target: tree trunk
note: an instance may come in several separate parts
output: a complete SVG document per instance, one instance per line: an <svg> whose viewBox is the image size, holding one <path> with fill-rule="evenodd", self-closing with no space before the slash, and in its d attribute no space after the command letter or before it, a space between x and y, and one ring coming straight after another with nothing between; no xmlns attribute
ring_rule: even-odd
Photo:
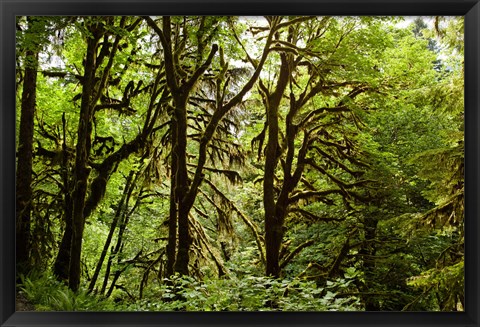
<svg viewBox="0 0 480 327"><path fill-rule="evenodd" d="M359 250L359 254L363 256L363 269L365 276L365 281L364 288L362 291L362 293L373 289L373 282L376 278L374 273L376 264L375 262L376 248L376 243L372 241L375 240L378 222L377 218L366 218L364 222L365 226L365 236L366 244ZM365 304L365 311L380 311L380 305L377 297L366 294L368 295L361 295L362 299Z"/></svg>
<svg viewBox="0 0 480 327"><path fill-rule="evenodd" d="M177 157L177 156L175 156L172 149L171 159L171 171L170 178L171 182L170 191L170 205L169 212L168 229L168 242L166 251L167 255L166 277L171 277L174 273L174 266L176 257L177 235L177 209L176 186ZM172 143L173 145L177 143L177 139L176 132L177 134L176 120L172 118L171 123L171 131Z"/></svg>
<svg viewBox="0 0 480 327"><path fill-rule="evenodd" d="M128 209L128 204L132 195L138 176L137 175L126 192L126 197L124 202L124 206L119 220L120 224L115 247L112 247L110 253L102 286L100 293L104 294L107 286L110 275L111 267L113 263L113 259L117 256L117 263L121 262L120 261L120 257L119 255L122 250L124 245L123 238L124 233L129 222L130 216L133 212L135 208L138 204L140 200L138 196L136 202L130 211Z"/></svg>
<svg viewBox="0 0 480 327"><path fill-rule="evenodd" d="M73 211L68 168L68 156L66 142L66 127L65 112L62 117L63 127L63 142L62 149L63 153L62 172L63 186L65 190L64 195L64 217L65 229L62 238L57 257L54 264L53 271L58 280L67 282L69 274L70 251L73 231L72 218Z"/></svg>
<svg viewBox="0 0 480 327"><path fill-rule="evenodd" d="M186 206L183 200L187 193L189 188L189 181L187 171L187 112L186 107L187 97L182 94L175 99L175 116L177 131L177 138L173 155L176 156L177 164L177 172L175 178L176 198L178 202L178 249L175 264L175 272L188 276L189 251L191 242L189 232L188 214L189 210Z"/></svg>
<svg viewBox="0 0 480 327"><path fill-rule="evenodd" d="M94 88L95 66L97 44L100 38L100 33L93 32L93 37L87 39L87 52L84 67L85 71L79 122L74 173L73 207L73 230L70 256L69 277L69 287L74 291L78 290L81 272L81 264L80 266L82 242L85 221L84 214L85 200L87 188L87 181L91 170L87 163L90 152L91 144L93 105L92 101Z"/></svg>
<svg viewBox="0 0 480 327"><path fill-rule="evenodd" d="M16 258L17 268L19 273L27 273L30 269L30 261L29 257L31 244L30 237L31 222L32 172L33 148L34 120L34 116L36 101L36 85L38 65L38 49L30 49L26 51L25 64L25 72L22 95L18 153L18 158L16 176ZM33 24L29 17L28 22L29 27Z"/></svg>
<svg viewBox="0 0 480 327"><path fill-rule="evenodd" d="M280 273L279 262L279 256L281 244L283 237L283 223L285 214L285 210L277 210L276 197L274 185L275 173L280 151L278 143L279 139L279 115L278 111L282 97L289 80L289 73L288 64L285 55L282 55L282 64L280 73L275 91L268 97L267 106L268 140L266 145L264 178L263 189L264 195L263 199L265 214L265 236L266 258L266 276L279 277ZM287 205L282 203L280 206Z"/></svg>
<svg viewBox="0 0 480 327"><path fill-rule="evenodd" d="M267 116L268 122L268 142L266 148L265 168L263 190L264 194L263 198L265 215L265 237L266 259L266 275L268 276L279 277L279 259L280 241L282 236L281 231L281 225L275 213L275 204L274 181L275 170L277 163L278 129L278 121L277 108L269 107Z"/></svg>
<svg viewBox="0 0 480 327"><path fill-rule="evenodd" d="M131 187L134 171L131 171L128 176L125 185L123 194L120 200L114 217L110 227L109 233L106 238L104 246L99 259L97 263L96 268L93 275L88 288L88 292L92 292L94 288L99 275L100 271L109 248L116 228L119 220L128 206L128 203L126 203L127 194L128 194Z"/></svg>
<svg viewBox="0 0 480 327"><path fill-rule="evenodd" d="M60 245L59 249L54 265L54 274L59 281L67 281L69 276L70 251L73 231L72 220L71 214L72 216L71 202L66 204L65 215L66 224L65 228Z"/></svg>

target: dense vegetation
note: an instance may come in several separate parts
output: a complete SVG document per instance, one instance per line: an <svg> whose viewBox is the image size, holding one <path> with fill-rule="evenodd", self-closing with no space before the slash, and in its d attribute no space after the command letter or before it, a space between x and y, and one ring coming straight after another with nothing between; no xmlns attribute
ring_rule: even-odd
<svg viewBox="0 0 480 327"><path fill-rule="evenodd" d="M314 311L336 310L455 311L464 308L463 19L455 18L404 19L391 17L268 17L17 17L17 185L16 198L18 294L32 303L36 310L195 310L218 311L271 310Z"/></svg>

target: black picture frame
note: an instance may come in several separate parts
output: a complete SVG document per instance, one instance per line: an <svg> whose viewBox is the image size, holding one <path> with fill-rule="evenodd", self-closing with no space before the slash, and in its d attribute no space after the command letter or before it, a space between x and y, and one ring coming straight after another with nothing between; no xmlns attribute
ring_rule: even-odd
<svg viewBox="0 0 480 327"><path fill-rule="evenodd" d="M480 106L480 74L478 61L480 57L480 5L478 0L259 0L143 0L139 1L127 0L70 1L64 0L0 0L0 171L0 326L204 326L208 325L243 326L449 326L469 327L479 326L479 234L479 171L480 117L478 113ZM465 186L465 234L466 244L465 259L466 303L464 312L251 312L244 313L228 312L205 313L201 312L166 312L162 313L110 312L15 312L15 110L15 16L32 15L147 15L372 15L463 15L465 19Z"/></svg>

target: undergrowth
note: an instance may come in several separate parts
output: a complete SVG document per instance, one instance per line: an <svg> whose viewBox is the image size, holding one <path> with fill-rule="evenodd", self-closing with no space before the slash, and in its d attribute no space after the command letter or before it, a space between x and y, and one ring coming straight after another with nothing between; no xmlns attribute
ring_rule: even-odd
<svg viewBox="0 0 480 327"><path fill-rule="evenodd" d="M31 273L27 276L20 276L21 282L17 287L17 291L23 294L34 306L36 311L111 311L118 310L119 305L108 299L101 298L92 294L88 294L86 290L82 289L75 293L67 287L64 283L57 281L55 277L50 274Z"/></svg>
<svg viewBox="0 0 480 327"><path fill-rule="evenodd" d="M259 276L250 276L239 279L235 277L226 279L209 279L198 281L191 277L177 275L156 285L152 284L146 290L142 298L133 301L125 297L119 302L117 298L105 298L100 295L88 294L84 288L75 293L64 284L58 281L51 275L32 274L27 277L22 277L18 289L34 304L36 311L272 311L338 311L361 310L361 304L357 298L341 296L341 291L350 289L350 281L344 280L329 282L323 287L318 287L314 282L295 279L291 280L282 280Z"/></svg>

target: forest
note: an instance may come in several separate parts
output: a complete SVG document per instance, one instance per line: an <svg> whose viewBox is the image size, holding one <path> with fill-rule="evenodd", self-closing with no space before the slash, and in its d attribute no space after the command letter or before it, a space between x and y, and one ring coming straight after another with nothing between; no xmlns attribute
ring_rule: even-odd
<svg viewBox="0 0 480 327"><path fill-rule="evenodd" d="M227 16L18 16L16 23L16 232L17 310L51 311L464 311L464 17L284 16L247 17Z"/></svg>

